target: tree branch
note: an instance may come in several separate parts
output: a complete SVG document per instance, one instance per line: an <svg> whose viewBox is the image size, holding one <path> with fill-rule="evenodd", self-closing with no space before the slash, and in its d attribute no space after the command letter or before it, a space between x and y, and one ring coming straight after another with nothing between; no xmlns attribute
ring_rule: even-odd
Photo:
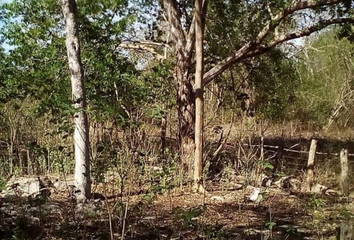
<svg viewBox="0 0 354 240"><path fill-rule="evenodd" d="M125 42L118 44L118 47L126 49L130 49L135 50L139 52L148 52L152 54L160 61L160 60L164 60L165 58L162 54L158 53L153 47L149 47L152 45L150 43L150 45L143 42L123 43ZM165 45L161 45L159 46L163 46Z"/></svg>
<svg viewBox="0 0 354 240"><path fill-rule="evenodd" d="M192 55L194 47L195 41L195 16L194 14L193 18L188 34L186 47L185 51L188 58L192 58ZM204 0L203 3L202 9L203 23L203 28L205 25L205 20L207 11L208 1L209 0Z"/></svg>
<svg viewBox="0 0 354 240"><path fill-rule="evenodd" d="M348 23L354 23L354 19L350 18L338 18L336 19L332 19L319 21L316 25L307 28L301 31L290 33L289 34L280 36L273 41L269 43L265 48L264 46L265 49L272 48L284 42L298 38L305 37L303 36L308 36L311 34L331 25L337 24Z"/></svg>
<svg viewBox="0 0 354 240"><path fill-rule="evenodd" d="M234 64L239 61L253 55L257 52L259 47L271 32L273 32L282 22L285 18L292 14L301 10L308 9L314 9L318 7L325 6L329 6L341 3L346 0L311 0L305 1L297 0L293 4L276 15L272 17L272 20L268 21L264 28L261 30L255 38L247 43L242 47L234 53L220 62L206 73L205 72L204 79L204 83L206 84L210 82L225 71L227 69ZM323 26L313 31L317 31L327 26ZM331 24L337 24L336 22ZM255 55L259 55L259 53Z"/></svg>

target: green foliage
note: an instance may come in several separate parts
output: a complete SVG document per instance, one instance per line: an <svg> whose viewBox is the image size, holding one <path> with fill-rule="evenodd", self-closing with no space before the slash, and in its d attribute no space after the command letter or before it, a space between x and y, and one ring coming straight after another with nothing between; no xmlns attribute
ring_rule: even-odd
<svg viewBox="0 0 354 240"><path fill-rule="evenodd" d="M177 169L176 162L172 160L166 163L162 166L162 169L160 169L153 171L151 178L153 184L151 187L151 192L155 194L160 193L166 193L177 186L178 183L176 177L177 173Z"/></svg>
<svg viewBox="0 0 354 240"><path fill-rule="evenodd" d="M273 170L274 168L274 166L268 161L264 161L266 160L262 161L259 161L258 164L264 168L266 169Z"/></svg>
<svg viewBox="0 0 354 240"><path fill-rule="evenodd" d="M291 236L298 234L297 233L297 229L293 226L289 226L286 230L287 233Z"/></svg>
<svg viewBox="0 0 354 240"><path fill-rule="evenodd" d="M327 201L316 194L315 194L311 196L308 202L308 207L310 207L312 209L319 209L325 207L327 205Z"/></svg>
<svg viewBox="0 0 354 240"><path fill-rule="evenodd" d="M6 191L6 185L7 183L5 178L0 176L0 192L4 191L5 189Z"/></svg>
<svg viewBox="0 0 354 240"><path fill-rule="evenodd" d="M345 109L352 105L352 98L348 95L353 85L353 74L354 66L351 60L354 50L353 45L346 39L339 39L337 36L338 30L332 30L323 33L317 38L311 40L305 45L304 49L299 56L301 60L298 65L299 76L301 76L301 83L297 89L293 114L293 118L299 118L304 121L310 121L322 126L326 124L334 111L343 103L346 107L343 111L342 109L337 119L342 127L352 114ZM353 124L350 120L348 124Z"/></svg>
<svg viewBox="0 0 354 240"><path fill-rule="evenodd" d="M352 220L354 218L354 214L351 210L346 207L342 207L339 211L338 215L339 215L340 218L346 221Z"/></svg>
<svg viewBox="0 0 354 240"><path fill-rule="evenodd" d="M267 222L265 225L266 228L270 230L274 230L272 229L276 226L276 222L270 221L271 222Z"/></svg>
<svg viewBox="0 0 354 240"><path fill-rule="evenodd" d="M182 222L183 228L187 228L191 226L192 224L192 220L197 217L201 214L202 214L202 210L198 208L190 208L192 209L185 210L179 209L174 213L175 215L175 220L178 220L176 221L182 220Z"/></svg>

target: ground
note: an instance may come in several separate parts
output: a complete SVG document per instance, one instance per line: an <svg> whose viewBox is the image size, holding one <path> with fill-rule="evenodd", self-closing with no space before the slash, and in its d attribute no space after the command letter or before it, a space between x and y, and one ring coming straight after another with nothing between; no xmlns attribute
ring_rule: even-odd
<svg viewBox="0 0 354 240"><path fill-rule="evenodd" d="M280 188L274 184L269 187L261 187L261 195L256 202L252 202L249 198L255 187L242 185L232 188L223 186L215 182L206 182L206 188L208 192L204 194L193 193L187 186L157 191L128 191L122 197L119 193L113 196L111 192L104 194L103 186L94 188L103 194L95 194L95 198L82 205L77 206L71 195L70 189L53 190L50 196L27 197L11 196L1 198L0 239L111 239L110 221L113 239L120 239L123 232L126 239L278 239L335 239L341 222L350 222L354 213L353 199L334 195L306 193L290 188Z"/></svg>

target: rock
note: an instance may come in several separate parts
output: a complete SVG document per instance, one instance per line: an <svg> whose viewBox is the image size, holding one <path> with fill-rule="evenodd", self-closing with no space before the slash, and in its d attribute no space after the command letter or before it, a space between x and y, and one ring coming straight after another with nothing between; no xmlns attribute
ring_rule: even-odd
<svg viewBox="0 0 354 240"><path fill-rule="evenodd" d="M317 184L317 183L313 185L311 189L311 192L321 194L326 192L327 189L328 191L328 187L327 187L323 185Z"/></svg>
<svg viewBox="0 0 354 240"><path fill-rule="evenodd" d="M294 190L297 191L301 189L301 181L300 181L293 176L286 176L279 179L279 180L274 183L277 187L284 189Z"/></svg>
<svg viewBox="0 0 354 240"><path fill-rule="evenodd" d="M225 200L223 197L219 196L212 196L211 199L213 201L220 202L224 202Z"/></svg>
<svg viewBox="0 0 354 240"><path fill-rule="evenodd" d="M272 185L273 179L269 177L265 178L262 180L262 186L265 187L270 187Z"/></svg>
<svg viewBox="0 0 354 240"><path fill-rule="evenodd" d="M156 220L157 219L156 216L146 216L142 218L141 221L147 221Z"/></svg>
<svg viewBox="0 0 354 240"><path fill-rule="evenodd" d="M40 219L36 217L31 217L29 220L29 224L32 226L39 226L40 224Z"/></svg>
<svg viewBox="0 0 354 240"><path fill-rule="evenodd" d="M260 192L260 188L254 188L254 189L249 199L254 202L256 202L259 196Z"/></svg>
<svg viewBox="0 0 354 240"><path fill-rule="evenodd" d="M235 175L232 180L238 184L244 186L247 182L247 178L241 175Z"/></svg>
<svg viewBox="0 0 354 240"><path fill-rule="evenodd" d="M13 178L8 181L6 187L6 189L2 194L3 197L8 197L15 196L26 197L30 196L35 197L38 195L41 195L50 196L51 192L50 190L53 186L53 185L49 179L50 178L45 177L43 180L39 177L22 177L18 178Z"/></svg>
<svg viewBox="0 0 354 240"><path fill-rule="evenodd" d="M28 185L27 189L25 189L25 190L28 195L32 195L39 194L40 192L40 188L41 188L39 179L35 179L37 180L30 181Z"/></svg>
<svg viewBox="0 0 354 240"><path fill-rule="evenodd" d="M329 189L325 191L326 196L327 195L334 196L341 196L341 193L338 191L331 189Z"/></svg>
<svg viewBox="0 0 354 240"><path fill-rule="evenodd" d="M62 181L58 179L57 178L53 185L56 191L60 192L64 192L69 190L67 189L72 189L74 186L74 181Z"/></svg>

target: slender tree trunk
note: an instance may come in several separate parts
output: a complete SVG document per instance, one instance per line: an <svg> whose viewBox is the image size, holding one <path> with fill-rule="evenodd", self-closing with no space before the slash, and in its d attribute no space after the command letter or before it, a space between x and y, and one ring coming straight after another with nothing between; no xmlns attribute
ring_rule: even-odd
<svg viewBox="0 0 354 240"><path fill-rule="evenodd" d="M161 121L161 136L160 134L161 142L160 155L161 159L164 159L165 157L166 139L167 125L167 117L165 113L163 114Z"/></svg>
<svg viewBox="0 0 354 240"><path fill-rule="evenodd" d="M71 75L72 91L72 99L74 108L77 110L74 117L75 130L74 133L75 159L75 185L80 191L78 198L80 201L90 197L91 193L90 164L89 129L88 119L86 111L87 107L84 83L84 73L81 61L80 45L79 41L77 21L77 6L75 0L62 0L61 3L64 17L66 24L66 43L69 67Z"/></svg>
<svg viewBox="0 0 354 240"><path fill-rule="evenodd" d="M196 43L196 63L195 86L195 95L196 111L195 134L195 142L196 146L195 150L194 167L194 174L193 178L194 182L194 188L199 191L202 187L201 178L202 180L203 160L203 130L204 110L203 87L204 58L203 43L203 25L202 6L203 0L195 0L195 21Z"/></svg>
<svg viewBox="0 0 354 240"><path fill-rule="evenodd" d="M340 153L341 170L340 185L344 196L349 196L349 179L348 174L349 170L348 157L348 150L346 149L342 149Z"/></svg>
<svg viewBox="0 0 354 240"><path fill-rule="evenodd" d="M310 148L309 153L307 169L307 174L306 189L309 193L311 190L313 185L314 177L314 168L316 151L317 145L317 141L316 139L312 139Z"/></svg>

